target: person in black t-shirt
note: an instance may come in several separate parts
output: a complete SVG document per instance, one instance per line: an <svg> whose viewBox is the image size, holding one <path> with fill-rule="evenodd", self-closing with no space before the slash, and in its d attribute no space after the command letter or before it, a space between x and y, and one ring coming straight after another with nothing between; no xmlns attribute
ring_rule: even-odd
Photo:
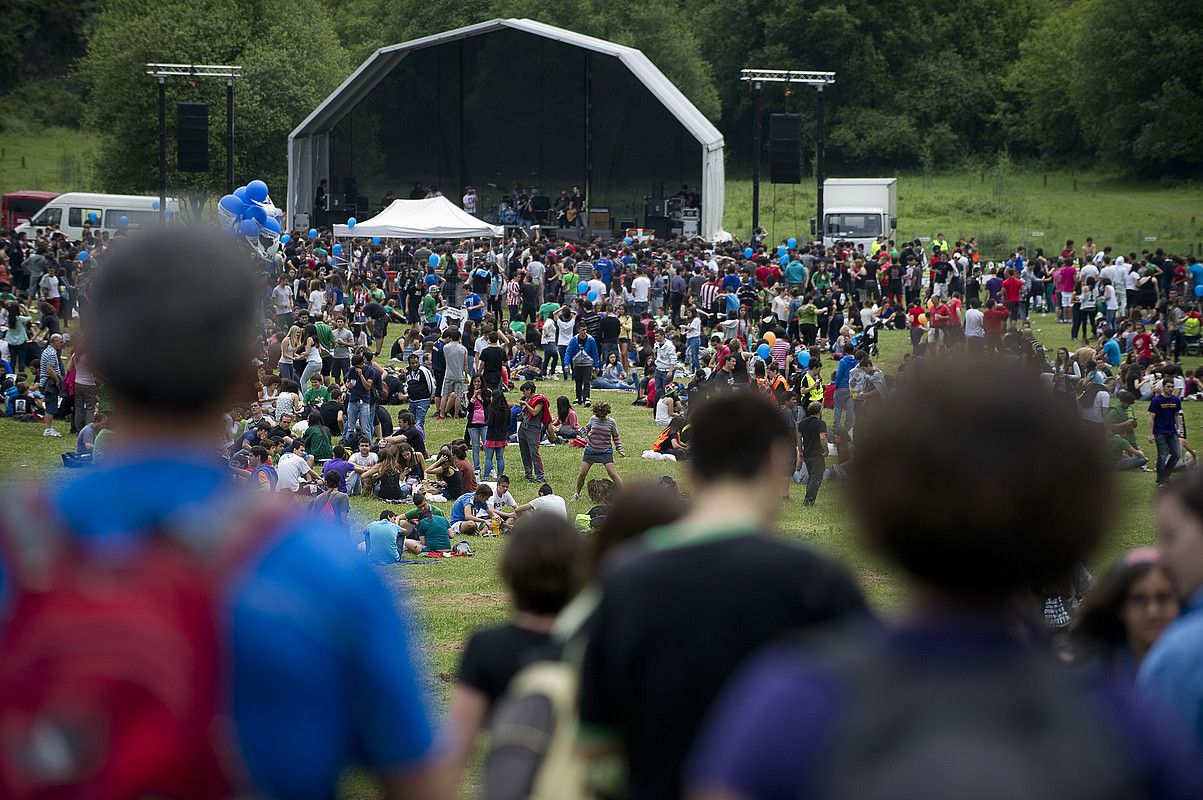
<svg viewBox="0 0 1203 800"><path fill-rule="evenodd" d="M545 657L553 647L551 633L556 616L573 596L580 535L567 520L552 514L537 512L524 517L513 527L500 564L501 575L509 589L515 612L513 619L504 625L479 630L471 636L464 650L444 730L448 739L445 745L457 785L471 754L475 737L485 724L492 709L518 671L534 657Z"/></svg>
<svg viewBox="0 0 1203 800"><path fill-rule="evenodd" d="M800 439L798 451L798 460L805 464L808 474L807 487L804 505L814 505L822 482L825 469L825 459L828 451L826 423L821 418L822 402L811 402L806 409L806 416L798 424Z"/></svg>
<svg viewBox="0 0 1203 800"><path fill-rule="evenodd" d="M793 436L784 418L764 396L739 390L703 400L692 413L690 477L695 489L695 509L678 523L647 532L640 543L614 555L601 580L601 595L584 655L580 686L581 752L586 761L589 788L601 796L626 796L634 800L681 797L681 768L709 706L735 669L753 652L793 630L862 617L868 611L851 577L827 559L779 538L770 531L781 505L778 479L793 456ZM604 777L624 774L625 761L626 786L615 785Z"/></svg>
<svg viewBox="0 0 1203 800"><path fill-rule="evenodd" d="M507 359L505 349L499 344L500 334L496 331L490 331L488 335L488 345L478 354L476 369L482 378L483 386L492 391L497 391L501 389L502 371Z"/></svg>

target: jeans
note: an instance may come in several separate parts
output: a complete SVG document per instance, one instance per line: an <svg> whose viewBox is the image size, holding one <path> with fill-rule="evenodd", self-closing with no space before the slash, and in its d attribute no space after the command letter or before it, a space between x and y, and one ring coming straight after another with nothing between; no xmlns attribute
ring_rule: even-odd
<svg viewBox="0 0 1203 800"><path fill-rule="evenodd" d="M1145 466L1148 462L1147 458L1136 456L1125 456L1120 459L1117 468L1118 471L1132 471L1137 470Z"/></svg>
<svg viewBox="0 0 1203 800"><path fill-rule="evenodd" d="M700 337L691 337L686 340L686 359L692 373L697 373L700 368L699 354L700 352Z"/></svg>
<svg viewBox="0 0 1203 800"><path fill-rule="evenodd" d="M834 425L837 427L843 427L850 430L854 425L855 413L853 403L850 402L850 390L846 387L844 388L837 388L834 393L833 401L834 409ZM842 420L847 423L842 425Z"/></svg>
<svg viewBox="0 0 1203 800"><path fill-rule="evenodd" d="M539 453L539 447L543 434L543 427L540 421L524 419L518 430L518 440L520 452L526 477L532 477L540 481L545 480L544 466Z"/></svg>
<svg viewBox="0 0 1203 800"><path fill-rule="evenodd" d="M341 385L345 376L349 375L350 369L350 357L342 358L336 357L332 359L332 364L330 373L336 385Z"/></svg>
<svg viewBox="0 0 1203 800"><path fill-rule="evenodd" d="M559 352L555 344L546 344L543 346L544 362L544 375L550 378L555 374L557 365L559 364Z"/></svg>
<svg viewBox="0 0 1203 800"><path fill-rule="evenodd" d="M593 380L592 385L593 388L609 390L617 390L634 391L636 387L618 380L600 377Z"/></svg>
<svg viewBox="0 0 1203 800"><path fill-rule="evenodd" d="M359 473L352 471L347 474L346 481L347 490L349 495L359 495L362 489L362 482Z"/></svg>
<svg viewBox="0 0 1203 800"><path fill-rule="evenodd" d="M656 397L657 401L663 396L665 384L670 380L670 372L665 370L656 369L654 375L654 383L656 390Z"/></svg>
<svg viewBox="0 0 1203 800"><path fill-rule="evenodd" d="M572 370L575 383L576 397L576 403L582 403L590 400L590 392L593 374L593 366L573 366Z"/></svg>
<svg viewBox="0 0 1203 800"><path fill-rule="evenodd" d="M299 382L302 390L308 387L310 379L315 375L321 375L323 363L319 362L307 361L303 373Z"/></svg>
<svg viewBox="0 0 1203 800"><path fill-rule="evenodd" d="M474 468L479 471L481 467L480 456L481 451L485 437L486 429L485 425L468 425L467 430Z"/></svg>
<svg viewBox="0 0 1203 800"><path fill-rule="evenodd" d="M415 426L425 435L424 425L431 400L428 398L419 400L409 400L409 409L415 419Z"/></svg>
<svg viewBox="0 0 1203 800"><path fill-rule="evenodd" d="M496 458L496 470L495 477L500 477L504 472L505 468L504 447L484 447L484 463L482 476L494 475L492 468L494 457Z"/></svg>
<svg viewBox="0 0 1203 800"><path fill-rule="evenodd" d="M371 402L359 400L349 400L347 405L345 429L347 434L357 429L366 437L370 444L373 440L375 424L375 415Z"/></svg>
<svg viewBox="0 0 1203 800"><path fill-rule="evenodd" d="M296 381L297 377L291 361L281 361L278 365L278 369L281 380L289 380Z"/></svg>
<svg viewBox="0 0 1203 800"><path fill-rule="evenodd" d="M1176 432L1169 434L1155 434L1155 441L1157 453L1156 470L1156 481L1159 485L1168 481L1178 463L1181 455L1179 439Z"/></svg>
<svg viewBox="0 0 1203 800"><path fill-rule="evenodd" d="M815 501L824 477L825 469L825 460L823 456L805 458L804 462L807 473L807 487L805 497L805 502L812 505Z"/></svg>
<svg viewBox="0 0 1203 800"><path fill-rule="evenodd" d="M571 376L571 366L566 359L566 355L567 345L558 345L557 348L560 364L565 380L568 380ZM545 367L545 374L549 376L553 373Z"/></svg>
<svg viewBox="0 0 1203 800"><path fill-rule="evenodd" d="M97 386L77 383L75 385L74 424L75 430L81 430L85 426L93 421L94 409L98 393Z"/></svg>

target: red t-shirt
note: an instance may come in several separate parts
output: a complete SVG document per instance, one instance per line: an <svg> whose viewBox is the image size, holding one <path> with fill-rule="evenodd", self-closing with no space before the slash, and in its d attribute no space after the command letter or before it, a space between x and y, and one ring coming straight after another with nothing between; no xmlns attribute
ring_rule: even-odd
<svg viewBox="0 0 1203 800"><path fill-rule="evenodd" d="M1009 317L1009 313L1007 309L996 305L995 307L988 309L984 312L983 328L986 334L1001 334L1004 321Z"/></svg>
<svg viewBox="0 0 1203 800"><path fill-rule="evenodd" d="M1019 302L1023 285L1023 281L1013 275L1003 281L1002 285L1006 302Z"/></svg>
<svg viewBox="0 0 1203 800"><path fill-rule="evenodd" d="M770 273L770 269L767 265L763 265L756 268L755 273L755 277L758 284L763 287L767 287L769 285Z"/></svg>
<svg viewBox="0 0 1203 800"><path fill-rule="evenodd" d="M1138 358L1147 359L1152 359L1153 355L1152 349L1154 344L1152 336L1146 331L1139 333L1133 337L1132 346Z"/></svg>
<svg viewBox="0 0 1203 800"><path fill-rule="evenodd" d="M951 325L951 311L946 303L942 302L933 308L932 315L933 325L937 327L947 327Z"/></svg>
<svg viewBox="0 0 1203 800"><path fill-rule="evenodd" d="M911 327L914 328L921 327L920 317L925 313L922 307L917 305L912 307L907 312L911 320Z"/></svg>
<svg viewBox="0 0 1203 800"><path fill-rule="evenodd" d="M962 304L959 299L953 298L948 303L951 316L951 325L961 325L961 316Z"/></svg>

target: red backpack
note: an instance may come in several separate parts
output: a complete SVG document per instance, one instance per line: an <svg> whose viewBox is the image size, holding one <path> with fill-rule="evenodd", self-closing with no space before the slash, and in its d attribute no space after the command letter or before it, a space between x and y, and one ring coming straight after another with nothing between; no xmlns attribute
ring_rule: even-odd
<svg viewBox="0 0 1203 800"><path fill-rule="evenodd" d="M232 797L236 785L246 785L237 757L234 732L224 703L227 654L217 614L221 593L249 554L263 552L270 532L280 530L283 510L257 495L254 508L245 496L190 526L156 530L136 552L96 553L67 533L45 504L31 497L10 495L5 501L0 537L10 578L11 612L0 638L0 796L22 800L122 800L144 797L202 800Z"/></svg>

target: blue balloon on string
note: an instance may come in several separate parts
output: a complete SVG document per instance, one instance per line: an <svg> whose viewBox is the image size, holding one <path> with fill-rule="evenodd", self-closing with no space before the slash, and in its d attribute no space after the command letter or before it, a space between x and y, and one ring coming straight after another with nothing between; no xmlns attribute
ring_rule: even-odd
<svg viewBox="0 0 1203 800"><path fill-rule="evenodd" d="M754 250L750 247L746 247L743 252L746 259L751 259L754 254Z"/></svg>
<svg viewBox="0 0 1203 800"><path fill-rule="evenodd" d="M233 194L229 194L222 197L217 205L226 211L234 215L241 215L245 207L243 202L240 198Z"/></svg>
<svg viewBox="0 0 1203 800"><path fill-rule="evenodd" d="M598 293L594 290L588 292L587 297L588 302L596 302L598 298Z"/></svg>
<svg viewBox="0 0 1203 800"><path fill-rule="evenodd" d="M89 260L90 256L89 252L85 250L78 253L77 258L81 262L85 262Z"/></svg>
<svg viewBox="0 0 1203 800"><path fill-rule="evenodd" d="M245 213L245 219L253 219L256 223L261 225L265 223L268 217L265 209L261 206L252 204L252 205L247 206Z"/></svg>
<svg viewBox="0 0 1203 800"><path fill-rule="evenodd" d="M791 249L796 248L797 244L797 239L794 237L790 237L787 241L788 247Z"/></svg>
<svg viewBox="0 0 1203 800"><path fill-rule="evenodd" d="M245 237L257 237L259 234L259 225L255 220L247 219L240 222L238 226L238 232Z"/></svg>
<svg viewBox="0 0 1203 800"><path fill-rule="evenodd" d="M766 343L761 343L757 349L757 355L763 360L767 361L771 353L771 347Z"/></svg>
<svg viewBox="0 0 1203 800"><path fill-rule="evenodd" d="M247 199L257 203L261 203L265 201L269 194L268 186L261 180L254 180L247 184L245 195Z"/></svg>
<svg viewBox="0 0 1203 800"><path fill-rule="evenodd" d="M589 285L587 281L582 280L577 284L578 294L584 294L589 291L588 287Z"/></svg>
<svg viewBox="0 0 1203 800"><path fill-rule="evenodd" d="M332 251L335 256L341 255L342 249L342 245L337 243L332 246Z"/></svg>
<svg viewBox="0 0 1203 800"><path fill-rule="evenodd" d="M631 237L627 236L629 237L624 237L623 241L625 245L632 245L634 240Z"/></svg>
<svg viewBox="0 0 1203 800"><path fill-rule="evenodd" d="M152 210L156 210L156 211L160 209L160 204L159 200L153 200L151 206L152 206Z"/></svg>
<svg viewBox="0 0 1203 800"><path fill-rule="evenodd" d="M317 238L318 234L317 229L311 228L308 232L308 239L312 240Z"/></svg>
<svg viewBox="0 0 1203 800"><path fill-rule="evenodd" d="M377 236L373 236L371 240L373 245L380 245L381 243L381 237Z"/></svg>
<svg viewBox="0 0 1203 800"><path fill-rule="evenodd" d="M432 253L428 258L428 263L431 267L435 267L439 266L440 262L439 255Z"/></svg>
<svg viewBox="0 0 1203 800"><path fill-rule="evenodd" d="M787 245L783 244L778 246L777 250L778 256L782 256L787 254L788 249Z"/></svg>
<svg viewBox="0 0 1203 800"><path fill-rule="evenodd" d="M350 217L347 221L348 228L354 228L357 224L357 219L354 217Z"/></svg>
<svg viewBox="0 0 1203 800"><path fill-rule="evenodd" d="M288 244L291 240L291 236L288 234L282 234L279 241L283 244Z"/></svg>
<svg viewBox="0 0 1203 800"><path fill-rule="evenodd" d="M233 195L237 197L241 201L245 204L248 200L247 195L247 186L241 186L234 190Z"/></svg>
<svg viewBox="0 0 1203 800"><path fill-rule="evenodd" d="M281 234L281 227L279 222L273 217L266 217L262 224L263 227L275 234Z"/></svg>
<svg viewBox="0 0 1203 800"><path fill-rule="evenodd" d="M1196 297L1203 297L1203 285L1196 285L1194 288L1194 292Z"/></svg>
<svg viewBox="0 0 1203 800"><path fill-rule="evenodd" d="M128 216L124 215L119 217L119 227L123 228L128 226L129 222Z"/></svg>

